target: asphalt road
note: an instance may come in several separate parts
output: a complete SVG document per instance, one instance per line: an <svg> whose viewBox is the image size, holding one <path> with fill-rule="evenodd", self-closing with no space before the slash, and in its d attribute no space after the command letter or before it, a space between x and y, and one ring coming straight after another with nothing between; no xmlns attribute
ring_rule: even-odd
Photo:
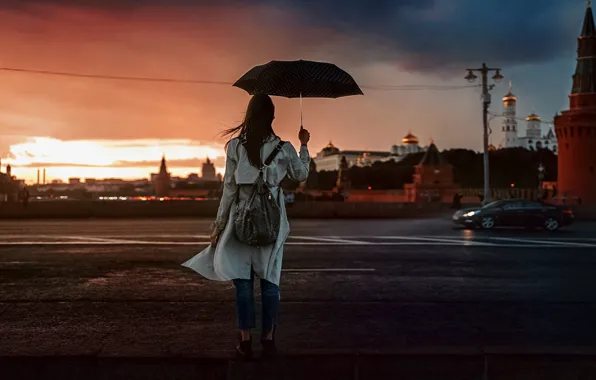
<svg viewBox="0 0 596 380"><path fill-rule="evenodd" d="M596 349L596 281L596 223L580 223L556 233L505 230L492 232L455 230L447 219L424 220L339 221L294 221L285 254L282 284L282 306L278 336L280 348L287 352L391 352L414 348L422 350L474 347L509 350L572 349ZM79 220L75 221L2 221L0 227L0 351L4 355L204 356L226 356L233 348L235 332L234 291L230 283L209 282L179 265L206 246L209 220Z"/></svg>

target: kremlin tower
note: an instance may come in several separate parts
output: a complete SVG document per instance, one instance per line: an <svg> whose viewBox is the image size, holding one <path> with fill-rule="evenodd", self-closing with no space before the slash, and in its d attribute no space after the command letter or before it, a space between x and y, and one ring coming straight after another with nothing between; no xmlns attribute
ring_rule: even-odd
<svg viewBox="0 0 596 380"><path fill-rule="evenodd" d="M159 173L155 176L154 181L155 192L157 197L166 197L169 195L171 187L171 179L170 175L167 170L165 156L163 156L161 162Z"/></svg>
<svg viewBox="0 0 596 380"><path fill-rule="evenodd" d="M517 118L516 120L516 104L517 100L516 96L512 92L512 84L510 81L509 86L509 93L505 95L502 99L504 107L504 111L503 114L504 118L503 123L502 130L505 136L504 147L507 148L517 147L518 145Z"/></svg>
<svg viewBox="0 0 596 380"><path fill-rule="evenodd" d="M588 3L581 34L578 40L578 54L576 70L573 76L573 84L570 98L570 109L555 117L555 130L559 145L558 164L558 189L560 196L566 196L570 199L578 197L582 203L596 204L596 74L596 29L590 3Z"/></svg>

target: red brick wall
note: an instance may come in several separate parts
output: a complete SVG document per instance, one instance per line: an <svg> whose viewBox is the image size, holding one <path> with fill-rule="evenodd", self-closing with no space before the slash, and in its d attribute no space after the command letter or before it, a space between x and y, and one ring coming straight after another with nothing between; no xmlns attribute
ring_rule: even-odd
<svg viewBox="0 0 596 380"><path fill-rule="evenodd" d="M573 109L565 112L555 118L555 132L557 136L559 149L558 156L558 190L561 197L566 193L567 197L579 197L584 204L596 204L596 111L594 102L592 108ZM571 96L571 105L582 103L579 98L585 95Z"/></svg>

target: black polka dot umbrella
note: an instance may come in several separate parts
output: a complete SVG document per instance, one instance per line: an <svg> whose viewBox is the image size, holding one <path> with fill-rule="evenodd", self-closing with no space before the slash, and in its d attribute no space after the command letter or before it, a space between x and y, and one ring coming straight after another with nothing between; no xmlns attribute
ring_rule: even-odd
<svg viewBox="0 0 596 380"><path fill-rule="evenodd" d="M355 95L363 95L362 91L351 75L333 64L322 62L300 60L296 61L272 61L266 64L254 67L241 77L234 85L246 91L250 94L262 93L273 96L278 96L290 98L309 98L313 97L324 98L336 98ZM301 118L302 116L302 101L301 103Z"/></svg>

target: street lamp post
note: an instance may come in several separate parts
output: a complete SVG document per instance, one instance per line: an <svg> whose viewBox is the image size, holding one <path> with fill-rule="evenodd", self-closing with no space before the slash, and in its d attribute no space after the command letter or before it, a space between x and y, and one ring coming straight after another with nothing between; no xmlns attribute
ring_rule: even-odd
<svg viewBox="0 0 596 380"><path fill-rule="evenodd" d="M503 79L500 68L488 68L484 62L481 68L473 69L466 69L468 73L465 78L472 84L478 77L473 72L480 72L482 79L482 92L483 114L483 136L484 170L484 203L490 202L490 187L489 164L488 148L489 144L488 121L488 110L491 100L489 91L493 86L488 86L488 73L495 70L495 74L491 78L498 83Z"/></svg>

